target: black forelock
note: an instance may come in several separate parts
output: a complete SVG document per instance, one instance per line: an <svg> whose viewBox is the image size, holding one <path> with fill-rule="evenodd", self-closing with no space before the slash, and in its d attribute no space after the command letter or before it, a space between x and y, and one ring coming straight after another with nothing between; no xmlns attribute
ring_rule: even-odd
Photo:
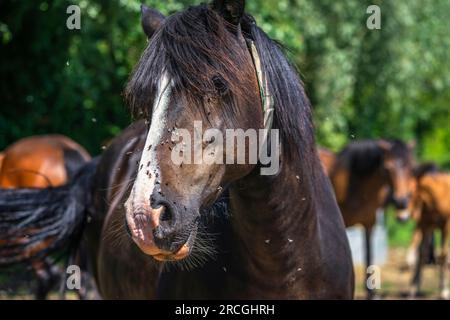
<svg viewBox="0 0 450 320"><path fill-rule="evenodd" d="M126 97L134 114L140 116L148 115L158 88L158 82L164 72L168 72L174 82L175 89L180 94L187 95L195 101L199 102L207 95L217 92L217 80L236 98L245 99L250 88L245 87L243 79L250 76L247 72L255 72L253 65L249 68L242 67L249 63L248 56L231 26L215 12L206 5L201 5L189 8L168 18L154 36L150 42L133 73L126 89ZM268 37L256 24L250 15L245 15L242 21L243 34L246 40L254 41L261 59L263 71L268 79L269 90L275 102L274 127L280 130L283 147L287 156L305 162L306 168L314 166L313 156L315 152L315 144L310 104L296 69L288 60L279 44ZM223 106L230 109L221 113L232 116L237 105Z"/></svg>

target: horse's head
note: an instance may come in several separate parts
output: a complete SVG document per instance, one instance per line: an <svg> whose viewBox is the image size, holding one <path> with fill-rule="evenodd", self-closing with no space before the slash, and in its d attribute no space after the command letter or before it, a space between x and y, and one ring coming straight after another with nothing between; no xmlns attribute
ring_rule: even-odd
<svg viewBox="0 0 450 320"><path fill-rule="evenodd" d="M407 208L412 195L414 180L412 174L412 152L413 146L398 140L388 141L382 140L378 142L384 154L383 159L383 165L387 173L390 186L391 189L390 200L396 208L398 213L396 217L400 220L404 220L409 218L409 214Z"/></svg>
<svg viewBox="0 0 450 320"><path fill-rule="evenodd" d="M413 178L411 179L410 188L412 195L406 209L397 210L397 219L402 222L404 222L410 219L417 221L420 219L422 208L422 204L423 202L421 197L420 186L421 179L425 176L431 174L435 174L439 172L439 168L436 164L431 162L427 162L418 165L413 168L412 173Z"/></svg>
<svg viewBox="0 0 450 320"><path fill-rule="evenodd" d="M248 130L258 130L264 127L263 105L257 74L248 41L243 35L244 21L244 1L226 0L190 8L184 12L165 18L160 14L143 6L143 25L150 42L128 84L126 94L133 111L149 120L149 130L135 182L126 204L126 220L133 239L142 251L160 261L181 260L189 255L197 232L200 213L217 199L227 185L249 174L258 165L256 161L239 161L252 157L247 147L243 152L229 142ZM250 133L244 139L244 145L251 145Z"/></svg>

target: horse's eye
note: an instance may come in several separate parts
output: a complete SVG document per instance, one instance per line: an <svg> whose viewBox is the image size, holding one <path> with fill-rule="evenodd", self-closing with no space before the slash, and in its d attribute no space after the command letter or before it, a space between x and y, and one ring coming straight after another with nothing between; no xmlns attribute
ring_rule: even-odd
<svg viewBox="0 0 450 320"><path fill-rule="evenodd" d="M224 79L219 76L215 76L212 80L217 91L220 95L224 95L227 94L228 90L228 88L224 80Z"/></svg>

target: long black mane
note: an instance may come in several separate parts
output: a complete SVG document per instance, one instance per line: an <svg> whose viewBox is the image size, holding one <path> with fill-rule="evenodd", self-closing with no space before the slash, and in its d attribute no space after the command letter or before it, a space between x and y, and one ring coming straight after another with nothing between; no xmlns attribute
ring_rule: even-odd
<svg viewBox="0 0 450 320"><path fill-rule="evenodd" d="M240 31L230 25L206 4L189 8L185 11L168 17L164 23L151 40L135 70L126 88L125 96L135 116L143 116L148 118L158 87L158 81L166 71L174 82L175 92L201 106L205 98L211 95L219 95L228 103L223 103L221 113L231 121L236 111L236 100L245 99L248 89L243 84L243 80L250 76L248 72L255 72L254 68L248 54L245 42L237 35ZM245 15L241 23L244 39L254 41L260 56L263 70L268 80L270 92L273 96L275 104L274 128L279 128L285 155L303 161L311 159L315 146L310 104L296 69L286 58L281 47L267 36L256 24L250 15ZM231 98L225 100L224 95Z"/></svg>

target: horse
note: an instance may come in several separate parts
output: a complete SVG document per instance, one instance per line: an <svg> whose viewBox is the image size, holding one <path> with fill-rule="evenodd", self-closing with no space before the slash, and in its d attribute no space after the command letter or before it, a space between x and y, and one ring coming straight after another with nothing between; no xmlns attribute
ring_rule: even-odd
<svg viewBox="0 0 450 320"><path fill-rule="evenodd" d="M4 151L2 165L0 168L0 188L45 188L51 186L60 186L64 184L73 177L74 173L85 163L91 159L89 153L81 146L69 138L61 135L45 135L29 137L19 140Z"/></svg>
<svg viewBox="0 0 450 320"><path fill-rule="evenodd" d="M416 225L411 242L408 248L406 258L406 264L402 269L406 270L415 268L417 261L417 252L419 251L419 247L422 240L422 234L420 228ZM412 188L413 192L412 199L414 199L417 188L420 182L421 178L427 174L438 173L440 168L435 163L427 162L416 166L413 170L413 175ZM397 220L405 222L411 219L417 223L420 217L420 210L413 208L414 202L410 200L407 209L396 211ZM430 247L429 249L429 256L425 263L428 264L435 264L436 260L434 250L435 244L434 233L429 242Z"/></svg>
<svg viewBox="0 0 450 320"><path fill-rule="evenodd" d="M329 174L346 227L359 224L364 227L365 233L366 267L370 266L372 261L371 239L372 229L376 222L377 211L386 206L389 200L399 210L406 209L411 196L412 147L398 140L363 140L350 143L339 153L333 161L327 161L332 163L332 167L328 169ZM366 286L368 298L373 298L376 292ZM324 157L322 152L322 162Z"/></svg>
<svg viewBox="0 0 450 320"><path fill-rule="evenodd" d="M4 157L4 153L2 152L0 152L0 171L2 166L2 165Z"/></svg>
<svg viewBox="0 0 450 320"><path fill-rule="evenodd" d="M440 230L441 234L441 250L439 255L436 260L440 270L439 285L441 299L450 299L450 294L447 277L448 249L448 244L450 228L450 201L448 195L450 192L450 174L439 172L436 166L425 164L416 175L416 184L412 199L407 210L400 213L403 215L409 215L417 221L416 229L410 249L411 250L417 249L417 255L418 259L413 259L415 266L414 274L411 282L410 297L415 297L420 293L421 279L421 273L423 266L434 254L434 249L433 234L435 230Z"/></svg>
<svg viewBox="0 0 450 320"><path fill-rule="evenodd" d="M192 7L166 18L142 6L143 23L150 41L127 85L125 95L133 113L142 118L116 138L100 158L83 169L67 188L46 190L42 195L26 190L12 194L0 194L0 211L15 211L20 222L28 212L21 202L25 197L37 207L47 207L51 198L53 214L63 218L53 223L60 229L69 224L77 229L50 238L54 250L70 243L74 233L84 232L95 268L95 275L101 295L108 299L128 298L199 299L352 299L354 292L354 276L351 254L342 218L332 192L332 188L321 167L315 145L310 104L296 70L288 61L279 45L268 37L245 10L245 0L216 0L211 3ZM263 164L261 153L258 163L238 163L233 148L218 148L220 140L227 143L234 139L226 135L226 130L259 130L266 127L280 133L264 135L261 140L271 154L280 153L275 165L279 166L277 172L265 175L268 163ZM232 162L201 163L175 162L172 150L189 153L173 141L180 131L185 136L200 137L200 148ZM42 255L37 243L49 233L50 227L45 227L16 246L26 247L35 255ZM21 258L21 250L5 258L0 246L0 262ZM194 121L202 121L204 126L199 130L192 128ZM216 135L207 137L203 135L207 129L215 129ZM77 195L77 207L72 206L73 194ZM192 139L183 140L182 147ZM251 158L246 149L245 159Z"/></svg>
<svg viewBox="0 0 450 320"><path fill-rule="evenodd" d="M35 136L22 139L10 146L1 154L0 161L0 188L16 189L19 188L38 188L55 187L63 185L73 177L76 171L91 159L89 153L81 146L69 138L61 135L44 135L42 136ZM59 279L59 270L50 258L31 260L31 265L37 279L37 286L35 292L36 299L45 299L51 289Z"/></svg>
<svg viewBox="0 0 450 320"><path fill-rule="evenodd" d="M322 147L318 149L318 153L320 161L326 174L329 176L330 173L333 167L336 160L336 155L331 151Z"/></svg>

